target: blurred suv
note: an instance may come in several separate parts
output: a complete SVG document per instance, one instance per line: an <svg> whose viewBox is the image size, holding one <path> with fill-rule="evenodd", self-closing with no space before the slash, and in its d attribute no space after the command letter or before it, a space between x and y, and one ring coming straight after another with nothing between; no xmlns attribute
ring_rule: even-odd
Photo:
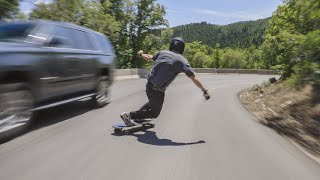
<svg viewBox="0 0 320 180"><path fill-rule="evenodd" d="M102 107L108 103L109 99L109 88L113 80L113 71L116 57L112 46L107 37L99 33L86 28L67 23L43 21L36 21L34 22L23 22L1 23L0 26L0 135L6 134L6 132L20 132L26 129L30 124L34 118L37 111L53 107L75 101L87 98L91 98L93 103L98 107Z"/></svg>

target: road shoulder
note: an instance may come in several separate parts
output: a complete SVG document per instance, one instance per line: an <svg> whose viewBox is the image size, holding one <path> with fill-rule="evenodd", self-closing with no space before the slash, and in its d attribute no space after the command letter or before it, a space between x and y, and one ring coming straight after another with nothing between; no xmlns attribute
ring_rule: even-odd
<svg viewBox="0 0 320 180"><path fill-rule="evenodd" d="M320 164L320 123L315 118L318 111L319 105L310 104L312 97L312 93L309 86L300 91L295 91L281 85L272 85L264 88L253 88L245 90L239 93L239 97L245 108L255 116L260 123L272 129L287 139L300 150L316 162Z"/></svg>

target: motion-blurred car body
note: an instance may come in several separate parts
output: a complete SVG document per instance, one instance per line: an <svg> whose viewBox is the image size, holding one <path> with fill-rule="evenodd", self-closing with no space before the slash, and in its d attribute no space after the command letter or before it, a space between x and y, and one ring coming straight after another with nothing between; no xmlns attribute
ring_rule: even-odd
<svg viewBox="0 0 320 180"><path fill-rule="evenodd" d="M92 102L99 107L101 107L108 103L109 94L108 90L113 80L113 71L116 58L112 45L106 36L92 30L71 24L66 23L43 21L33 21L29 22L18 22L4 23L0 24L0 135L10 131L20 131L25 130L34 118L34 116L38 110L49 108L85 98L92 98Z"/></svg>

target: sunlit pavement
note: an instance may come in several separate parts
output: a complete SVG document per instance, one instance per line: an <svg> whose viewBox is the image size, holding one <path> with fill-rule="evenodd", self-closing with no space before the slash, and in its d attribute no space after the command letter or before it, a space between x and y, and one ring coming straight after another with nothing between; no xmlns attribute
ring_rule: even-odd
<svg viewBox="0 0 320 180"><path fill-rule="evenodd" d="M0 180L64 180L77 179L104 180L108 179L155 180L211 180L215 179L236 180L282 180L293 179L302 180L320 179L320 167L299 150L273 131L258 123L253 116L244 109L238 98L238 94L241 90L268 79L271 76L247 75L198 75L204 84L209 87L212 99L205 102L200 90L196 88L189 79L181 75L167 91L163 110L160 116L156 121L156 127L143 132L137 132L129 136L117 136L113 134L112 124L120 122L119 114L124 111L136 110L146 102L145 87L146 79L135 79L116 81L113 87L112 96L112 103L101 109L92 109L86 100L41 112L39 119L35 124L30 132L8 142L0 145Z"/></svg>

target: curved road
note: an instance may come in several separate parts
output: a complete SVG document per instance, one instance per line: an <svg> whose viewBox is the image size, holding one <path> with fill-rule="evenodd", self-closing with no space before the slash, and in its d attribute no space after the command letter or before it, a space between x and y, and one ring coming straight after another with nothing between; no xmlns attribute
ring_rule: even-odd
<svg viewBox="0 0 320 180"><path fill-rule="evenodd" d="M111 125L120 121L119 115L122 111L138 109L146 100L144 90L146 81L142 79L125 80L116 82L113 87L113 103L101 109L90 109L85 101L70 104L41 112L39 119L31 131L6 143L0 145L0 180L9 180L119 180L125 179L136 180L263 180L313 180L320 178L320 166L310 159L299 150L271 130L258 123L253 116L243 108L237 96L238 92L255 84L267 80L270 76L248 75L199 75L200 79L210 88L213 98L205 103L200 91L184 76L180 76L167 91L163 110L160 116L156 121L156 127L145 132L137 132L130 136L114 136Z"/></svg>

